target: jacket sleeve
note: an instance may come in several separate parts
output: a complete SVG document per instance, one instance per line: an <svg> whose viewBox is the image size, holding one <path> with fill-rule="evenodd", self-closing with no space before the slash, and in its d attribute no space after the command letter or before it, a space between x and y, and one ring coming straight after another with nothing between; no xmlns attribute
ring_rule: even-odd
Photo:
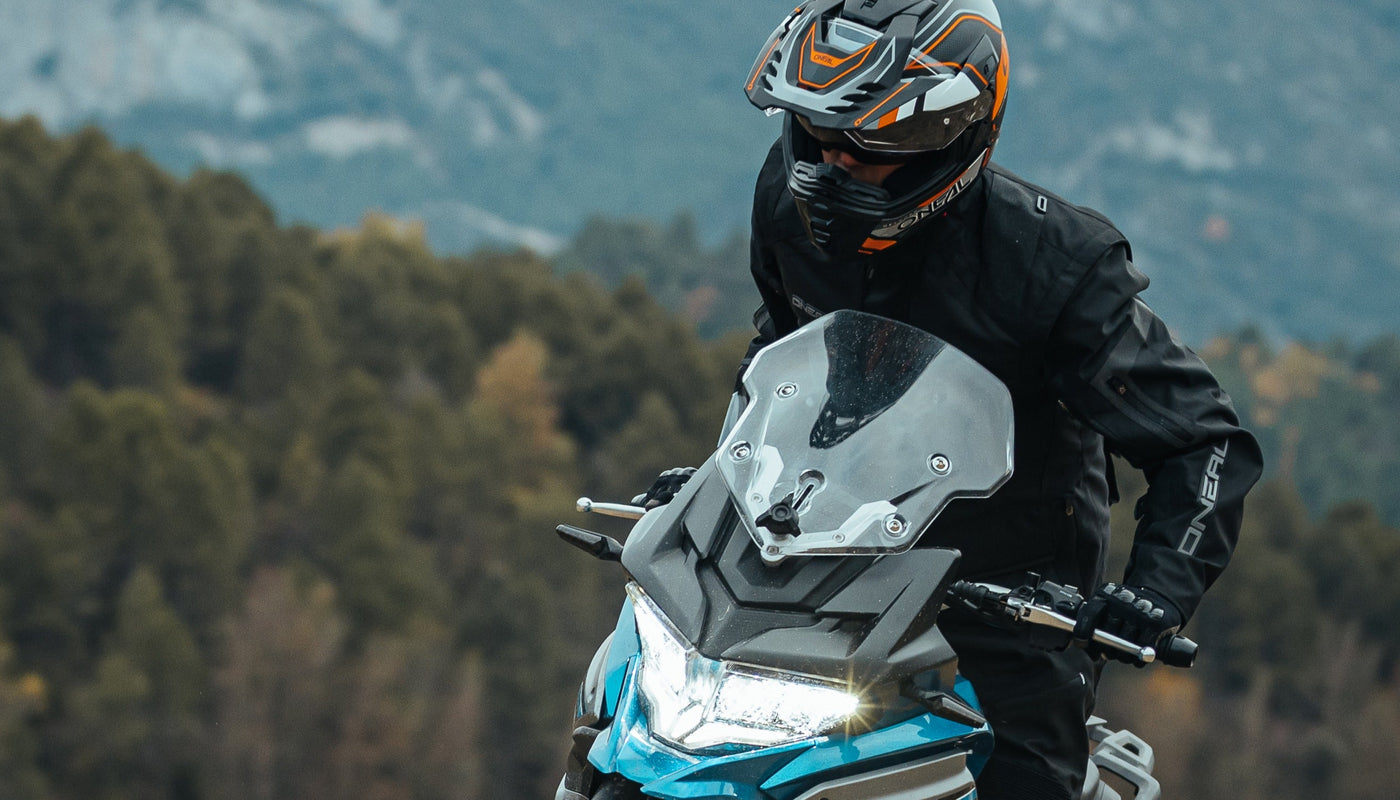
<svg viewBox="0 0 1400 800"><path fill-rule="evenodd" d="M1124 581L1128 585L1149 588L1173 602L1186 620L1190 618L1205 592L1227 565L1239 535L1245 494L1261 475L1262 459L1256 439L1242 427L1232 403L1202 359L1175 339L1163 323L1138 297L1149 281L1130 263L1125 242L1110 247L1077 284L1051 332L1047 356L1051 385L1067 408L1105 438L1108 449L1143 471L1150 485L1137 510L1138 524Z"/></svg>
<svg viewBox="0 0 1400 800"><path fill-rule="evenodd" d="M744 372L758 351L798 327L796 317L789 303L767 233L774 211L775 204L771 189L772 180L768 174L775 164L771 154L758 179L751 220L750 253L751 272L762 302L753 317L756 332L742 361L736 380L736 391L740 388Z"/></svg>

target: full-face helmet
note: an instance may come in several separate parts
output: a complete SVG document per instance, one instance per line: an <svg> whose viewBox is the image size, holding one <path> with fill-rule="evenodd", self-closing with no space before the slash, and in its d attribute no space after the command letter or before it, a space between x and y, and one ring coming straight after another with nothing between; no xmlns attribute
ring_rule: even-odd
<svg viewBox="0 0 1400 800"><path fill-rule="evenodd" d="M782 141L790 188L813 244L834 256L884 251L933 216L972 183L989 160L1004 114L1008 73L1007 53L998 12L991 0L808 0L788 15L767 40L745 86L750 102L771 114L785 113ZM866 164L902 164L879 186L858 181L842 168L823 162L822 150L839 150Z"/></svg>

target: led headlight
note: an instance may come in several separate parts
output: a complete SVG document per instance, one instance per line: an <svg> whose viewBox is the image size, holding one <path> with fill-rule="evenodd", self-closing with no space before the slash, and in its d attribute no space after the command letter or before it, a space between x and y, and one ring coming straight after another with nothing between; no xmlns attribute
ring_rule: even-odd
<svg viewBox="0 0 1400 800"><path fill-rule="evenodd" d="M696 750L727 743L769 746L816 736L834 729L857 713L860 698L838 684L783 671L711 660L699 654L634 582L626 588L632 600L642 653L637 680L647 708L652 733L681 748Z"/></svg>

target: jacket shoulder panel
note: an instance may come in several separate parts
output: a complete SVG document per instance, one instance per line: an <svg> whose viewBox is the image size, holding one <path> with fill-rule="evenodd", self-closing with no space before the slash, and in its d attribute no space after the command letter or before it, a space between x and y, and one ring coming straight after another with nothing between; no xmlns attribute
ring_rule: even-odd
<svg viewBox="0 0 1400 800"><path fill-rule="evenodd" d="M1030 341L1044 343L1067 301L1084 279L1113 247L1122 247L1126 256L1129 247L1126 238L1109 220L1096 211L1072 203L995 165L988 175L987 209L984 241L989 263L1024 265L1014 277L1023 282L1016 294L1019 301L1015 305L1024 326L1023 333Z"/></svg>
<svg viewBox="0 0 1400 800"><path fill-rule="evenodd" d="M794 210L781 208L786 204L791 207L792 199L787 187L787 171L780 139L772 145L757 177L754 196L753 235L765 242L770 242L790 238L797 234L806 235Z"/></svg>
<svg viewBox="0 0 1400 800"><path fill-rule="evenodd" d="M992 165L989 172L991 186L988 203L999 208L989 217L1007 219L1024 218L1033 215L1043 217L1045 223L1041 227L1041 246L1052 248L1075 262L1092 265L1110 247L1116 244L1128 245L1127 239L1108 218L1094 209L1075 204L996 165Z"/></svg>

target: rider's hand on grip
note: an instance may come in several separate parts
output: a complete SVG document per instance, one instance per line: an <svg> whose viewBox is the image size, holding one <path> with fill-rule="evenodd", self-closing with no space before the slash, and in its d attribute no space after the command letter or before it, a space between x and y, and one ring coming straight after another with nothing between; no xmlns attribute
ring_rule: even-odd
<svg viewBox="0 0 1400 800"><path fill-rule="evenodd" d="M632 504L650 509L670 502L697 470L692 467L679 467L664 471L659 475L652 485L645 493L638 495L631 500Z"/></svg>
<svg viewBox="0 0 1400 800"><path fill-rule="evenodd" d="M1142 666L1129 654L1092 643L1094 629L1148 647L1161 648L1182 624L1181 616L1173 604L1150 589L1125 587L1115 583L1108 583L1101 586L1083 605L1076 617L1074 639L1088 648L1091 653L1100 653L1117 660Z"/></svg>

